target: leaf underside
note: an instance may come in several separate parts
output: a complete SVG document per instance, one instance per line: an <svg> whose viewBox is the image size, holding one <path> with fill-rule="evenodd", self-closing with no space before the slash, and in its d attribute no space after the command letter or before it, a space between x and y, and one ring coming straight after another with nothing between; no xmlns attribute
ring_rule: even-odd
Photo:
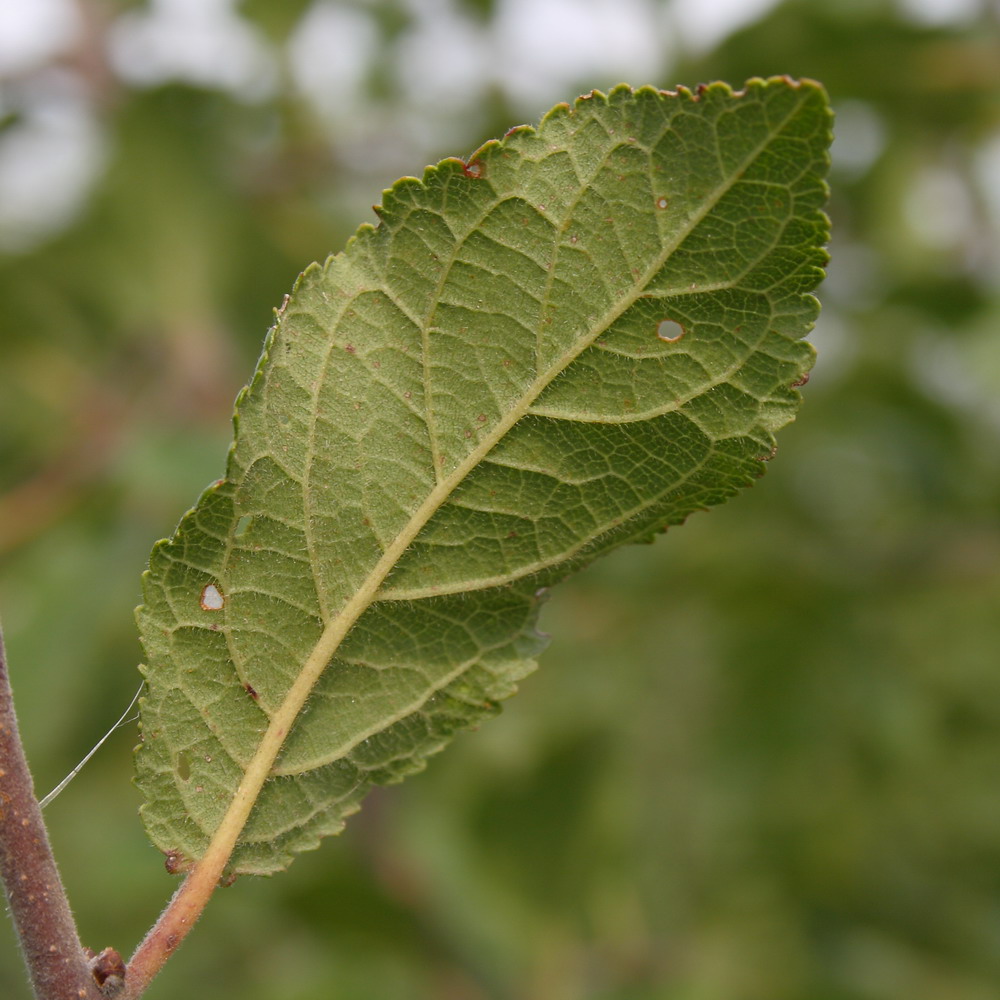
<svg viewBox="0 0 1000 1000"><path fill-rule="evenodd" d="M344 252L306 270L277 318L252 381L239 397L226 479L208 488L171 538L153 548L138 620L148 661L137 764L146 830L178 869L202 857L270 723L281 711L310 657L322 661L230 857L229 873L272 873L341 828L369 787L414 773L457 732L491 714L531 669L544 641L534 628L543 589L622 543L642 541L753 482L773 448L772 432L793 418L813 350L800 340L815 320L829 225L822 211L831 117L819 85L782 79L753 80L738 94L721 84L677 93L622 87L555 107L536 129L520 128L481 148L468 163L451 158L385 191L377 227L362 226Z"/></svg>

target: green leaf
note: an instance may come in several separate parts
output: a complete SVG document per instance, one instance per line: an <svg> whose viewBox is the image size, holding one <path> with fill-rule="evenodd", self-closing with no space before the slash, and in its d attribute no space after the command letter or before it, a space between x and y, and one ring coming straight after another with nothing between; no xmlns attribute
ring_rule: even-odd
<svg viewBox="0 0 1000 1000"><path fill-rule="evenodd" d="M621 87L552 109L537 129L519 128L481 148L468 163L451 158L386 190L377 227L362 226L344 252L306 270L277 316L252 382L239 397L227 477L207 490L170 539L154 547L138 617L148 661L138 773L148 834L177 870L199 859L245 799L228 873L270 873L339 828L372 784L396 781L419 768L455 734L496 711L544 645L535 624L544 588L617 545L644 540L753 482L773 448L772 432L793 417L813 351L802 341L819 309L809 292L821 280L828 226L823 211L830 120L822 88L783 79L752 80L739 94L720 84L677 93Z"/></svg>

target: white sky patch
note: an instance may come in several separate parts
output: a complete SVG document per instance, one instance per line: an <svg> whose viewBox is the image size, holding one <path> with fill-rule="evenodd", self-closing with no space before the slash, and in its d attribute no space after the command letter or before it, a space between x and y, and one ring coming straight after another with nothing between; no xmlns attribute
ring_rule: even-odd
<svg viewBox="0 0 1000 1000"><path fill-rule="evenodd" d="M975 179L981 197L988 207L993 228L1000 234L1000 130L982 145L976 154L974 162Z"/></svg>
<svg viewBox="0 0 1000 1000"><path fill-rule="evenodd" d="M436 108L444 112L466 108L480 99L492 82L490 40L486 30L460 14L446 0L421 0L412 4L417 15L414 27L399 39L396 49L396 73L409 102L420 108Z"/></svg>
<svg viewBox="0 0 1000 1000"><path fill-rule="evenodd" d="M910 370L915 380L931 398L952 409L960 411L969 421L984 422L996 432L1000 432L1000 355L994 326L990 323L970 336L957 340L949 330L926 330L920 336L913 338L908 356Z"/></svg>
<svg viewBox="0 0 1000 1000"><path fill-rule="evenodd" d="M78 40L82 27L76 5L70 0L0 0L0 74L16 75L42 66L54 56L68 49Z"/></svg>
<svg viewBox="0 0 1000 1000"><path fill-rule="evenodd" d="M908 190L904 204L905 217L912 232L927 246L942 249L954 249L963 243L974 229L974 207L964 179L956 170L941 166L923 168Z"/></svg>
<svg viewBox="0 0 1000 1000"><path fill-rule="evenodd" d="M105 162L103 135L83 95L83 88L72 74L56 69L37 74L30 92L31 100L17 109L23 117L0 136L0 249L11 252L25 251L63 227L79 209Z"/></svg>
<svg viewBox="0 0 1000 1000"><path fill-rule="evenodd" d="M805 338L816 348L818 356L817 362L811 373L811 384L816 385L831 385L848 373L852 368L858 353L858 337L833 304L825 303L815 327Z"/></svg>
<svg viewBox="0 0 1000 1000"><path fill-rule="evenodd" d="M351 119L356 113L365 77L374 59L380 35L369 13L330 2L318 2L313 5L296 26L288 42L288 66L295 85L326 118L335 119Z"/></svg>
<svg viewBox="0 0 1000 1000"><path fill-rule="evenodd" d="M778 0L673 0L670 9L673 15L673 20L687 48L697 52L709 51L732 33L764 16L770 9L777 5Z"/></svg>
<svg viewBox="0 0 1000 1000"><path fill-rule="evenodd" d="M605 89L624 80L635 85L657 82L662 73L670 43L660 24L655 6L646 0L501 0L495 24L495 63L501 84L516 104L532 114L556 101L575 98L568 88L588 81Z"/></svg>
<svg viewBox="0 0 1000 1000"><path fill-rule="evenodd" d="M885 279L882 258L873 247L862 241L851 242L840 236L835 227L830 251L831 258L826 268L826 277L819 292L825 305L821 317L826 315L826 304L840 304L847 310L860 310L870 308L884 296Z"/></svg>
<svg viewBox="0 0 1000 1000"><path fill-rule="evenodd" d="M173 79L200 86L221 88L240 98L252 101L272 94L277 81L275 62L265 38L234 10L234 0L154 0L151 9L126 11L111 25L108 36L110 59L119 75L129 83L155 86Z"/></svg>
<svg viewBox="0 0 1000 1000"><path fill-rule="evenodd" d="M867 102L856 100L838 102L835 106L834 142L831 153L833 168L856 177L865 173L880 156L886 145L886 132L882 118Z"/></svg>
<svg viewBox="0 0 1000 1000"><path fill-rule="evenodd" d="M925 26L953 26L974 21L983 11L982 0L897 0L897 6L903 14L911 20Z"/></svg>

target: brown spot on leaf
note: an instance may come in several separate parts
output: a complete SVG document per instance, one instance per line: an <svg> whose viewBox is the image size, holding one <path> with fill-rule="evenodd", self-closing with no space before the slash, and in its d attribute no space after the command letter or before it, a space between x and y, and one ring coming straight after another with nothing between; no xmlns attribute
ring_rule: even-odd
<svg viewBox="0 0 1000 1000"><path fill-rule="evenodd" d="M791 388L796 388L804 385L808 383L810 379L810 372L805 372L800 378L795 381L791 382Z"/></svg>

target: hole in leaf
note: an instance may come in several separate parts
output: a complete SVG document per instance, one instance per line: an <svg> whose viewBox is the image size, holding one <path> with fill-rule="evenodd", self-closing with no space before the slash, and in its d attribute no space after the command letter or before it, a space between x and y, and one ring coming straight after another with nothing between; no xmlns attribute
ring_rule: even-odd
<svg viewBox="0 0 1000 1000"><path fill-rule="evenodd" d="M686 332L685 328L676 321L669 319L662 319L657 326L657 337L666 342L675 342L681 339Z"/></svg>
<svg viewBox="0 0 1000 1000"><path fill-rule="evenodd" d="M202 589L200 600L200 605L203 610L208 611L217 611L222 609L225 603L225 599L215 584L208 584Z"/></svg>
<svg viewBox="0 0 1000 1000"><path fill-rule="evenodd" d="M656 201L656 207L661 210L663 210L667 208L669 204L667 198L660 196Z"/></svg>

